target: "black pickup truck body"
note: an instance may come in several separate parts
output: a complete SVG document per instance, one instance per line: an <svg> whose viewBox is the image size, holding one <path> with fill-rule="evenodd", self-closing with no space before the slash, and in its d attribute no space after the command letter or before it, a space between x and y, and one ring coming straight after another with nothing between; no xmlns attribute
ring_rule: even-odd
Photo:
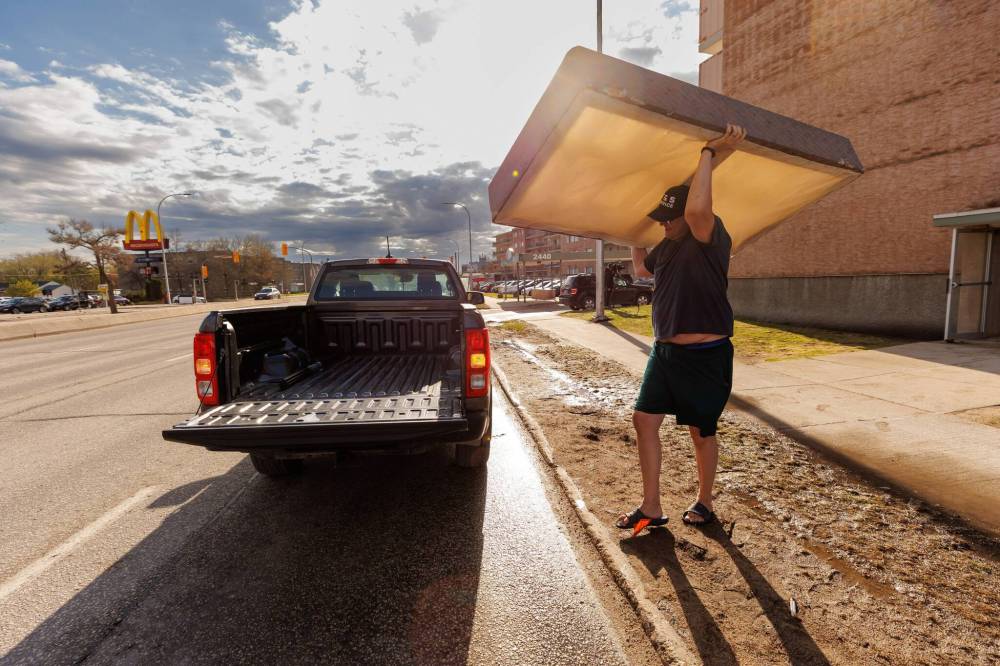
<svg viewBox="0 0 1000 666"><path fill-rule="evenodd" d="M453 443L466 450L466 458L483 458L482 446L488 454L491 403L488 335L483 318L470 300L482 302L481 293L467 294L451 264L437 260L378 260L331 261L324 265L305 304L209 312L195 337L196 387L203 406L199 414L163 432L166 440L203 446L211 450L245 451L255 455L254 461L289 459L353 449L423 451L431 445ZM379 291L363 278L384 275L397 276L434 276L439 284L427 293Z"/></svg>

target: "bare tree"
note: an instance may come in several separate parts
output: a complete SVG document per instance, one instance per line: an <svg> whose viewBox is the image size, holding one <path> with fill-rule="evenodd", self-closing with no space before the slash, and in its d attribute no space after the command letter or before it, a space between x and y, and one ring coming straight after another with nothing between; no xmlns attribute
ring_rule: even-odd
<svg viewBox="0 0 1000 666"><path fill-rule="evenodd" d="M47 228L50 241L72 248L83 248L93 253L100 281L108 286L108 303L111 314L117 314L117 305L114 298L114 285L107 270L108 265L117 263L123 255L118 245L122 231L106 226L99 230L86 220L71 219L68 221L61 221L56 228Z"/></svg>

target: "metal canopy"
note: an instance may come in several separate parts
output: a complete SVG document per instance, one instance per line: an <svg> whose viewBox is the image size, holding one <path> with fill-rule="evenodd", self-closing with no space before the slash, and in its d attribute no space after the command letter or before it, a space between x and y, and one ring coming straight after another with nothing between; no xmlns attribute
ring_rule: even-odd
<svg viewBox="0 0 1000 666"><path fill-rule="evenodd" d="M939 214L933 216L933 227L970 227L993 226L1000 226L1000 208L990 208L960 212Z"/></svg>

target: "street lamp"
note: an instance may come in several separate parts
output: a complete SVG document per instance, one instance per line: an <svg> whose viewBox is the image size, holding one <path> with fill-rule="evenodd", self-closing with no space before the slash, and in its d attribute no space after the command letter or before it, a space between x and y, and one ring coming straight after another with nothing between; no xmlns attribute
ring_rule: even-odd
<svg viewBox="0 0 1000 666"><path fill-rule="evenodd" d="M168 266L167 259L168 249L165 245L163 249L164 277L166 285L167 304L172 305L172 300L170 288ZM156 213L157 219L160 223L162 229L164 225L160 216L160 209L164 201L168 198L182 196L186 197L193 196L195 192L182 192L169 194L163 197L158 203Z"/></svg>
<svg viewBox="0 0 1000 666"><path fill-rule="evenodd" d="M459 273L461 269L460 258L460 248L457 242L453 239L448 239L456 248L455 261L456 267Z"/></svg>
<svg viewBox="0 0 1000 666"><path fill-rule="evenodd" d="M309 254L310 258L310 265L314 264L313 263L313 252L307 249L300 245L298 249L300 252L300 261L302 262L303 274L303 287L306 292L306 285L307 281L305 263L301 253L304 252Z"/></svg>
<svg viewBox="0 0 1000 666"><path fill-rule="evenodd" d="M470 266L474 259L471 224L471 215L468 209L464 204L456 202L443 202L442 205L449 205L455 208L462 208L465 212L467 216L468 222L469 248Z"/></svg>

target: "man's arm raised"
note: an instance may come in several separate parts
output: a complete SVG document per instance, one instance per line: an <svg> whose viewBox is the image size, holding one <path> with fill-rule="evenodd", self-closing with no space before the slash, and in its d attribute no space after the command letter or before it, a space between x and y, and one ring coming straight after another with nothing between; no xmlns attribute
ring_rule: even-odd
<svg viewBox="0 0 1000 666"><path fill-rule="evenodd" d="M728 124L725 133L721 136L706 143L707 150L703 150L691 183L684 214L685 219L693 235L702 243L710 243L714 226L714 215L712 203L712 169L731 155L735 148L746 136L746 130L739 126Z"/></svg>
<svg viewBox="0 0 1000 666"><path fill-rule="evenodd" d="M631 247L631 256L633 264L633 268L635 277L652 277L653 275L645 268L645 260L648 255L648 251L646 248L636 247Z"/></svg>

